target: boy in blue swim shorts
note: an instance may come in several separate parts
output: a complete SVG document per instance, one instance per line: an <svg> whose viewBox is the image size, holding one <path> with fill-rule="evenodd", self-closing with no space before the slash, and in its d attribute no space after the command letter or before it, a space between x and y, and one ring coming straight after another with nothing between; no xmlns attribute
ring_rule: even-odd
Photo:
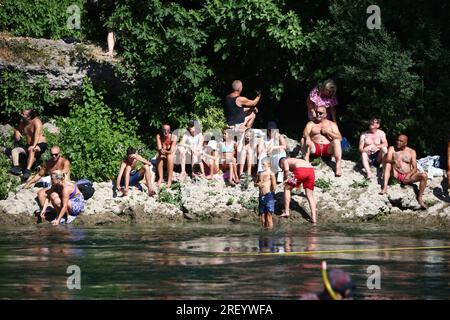
<svg viewBox="0 0 450 320"><path fill-rule="evenodd" d="M271 169L271 161L269 157L267 157L262 160L262 165L263 171L259 172L255 184L255 186L259 188L259 210L260 222L262 227L270 230L273 226L272 214L274 214L275 208L275 199L276 179L274 174Z"/></svg>

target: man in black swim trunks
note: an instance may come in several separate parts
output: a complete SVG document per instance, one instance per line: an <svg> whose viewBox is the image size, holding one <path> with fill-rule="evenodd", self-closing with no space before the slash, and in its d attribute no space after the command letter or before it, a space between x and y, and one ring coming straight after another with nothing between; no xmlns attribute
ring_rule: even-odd
<svg viewBox="0 0 450 320"><path fill-rule="evenodd" d="M29 109L24 109L21 114L21 118L18 129L14 129L14 136L15 144L19 144L22 135L25 135L26 146L22 147L18 146L11 151L13 166L9 171L11 173L17 175L23 174L22 181L27 181L31 174L31 168L37 157L45 152L47 148L46 138L43 134L43 126L41 120L36 116L35 112ZM27 162L26 169L22 170L19 165L19 155L23 153L27 156Z"/></svg>

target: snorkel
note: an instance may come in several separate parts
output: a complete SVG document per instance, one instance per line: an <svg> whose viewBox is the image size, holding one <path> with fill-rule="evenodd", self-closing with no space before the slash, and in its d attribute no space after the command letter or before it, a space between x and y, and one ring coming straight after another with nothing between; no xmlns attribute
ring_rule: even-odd
<svg viewBox="0 0 450 320"><path fill-rule="evenodd" d="M326 261L322 261L322 276L324 284L325 287L328 293L333 300L339 300L339 298L332 288L332 287L328 278L327 271L327 265Z"/></svg>

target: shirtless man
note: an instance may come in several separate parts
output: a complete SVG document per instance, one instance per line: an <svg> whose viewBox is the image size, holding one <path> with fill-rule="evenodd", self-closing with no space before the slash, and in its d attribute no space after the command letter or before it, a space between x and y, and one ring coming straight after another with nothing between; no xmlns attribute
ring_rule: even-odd
<svg viewBox="0 0 450 320"><path fill-rule="evenodd" d="M29 188L38 181L45 176L51 176L52 173L58 170L64 173L67 181L70 181L70 161L60 156L60 146L53 146L51 149L51 157L42 167L38 173L27 182L23 187L25 189ZM51 198L52 194L49 194L50 187L44 187L38 191L37 196L38 203L41 209L42 208L47 198Z"/></svg>
<svg viewBox="0 0 450 320"><path fill-rule="evenodd" d="M305 142L303 149L303 154L305 154L305 159L308 163L311 154L315 157L330 157L334 156L336 161L336 169L335 176L338 177L342 176L341 162L342 158L341 140L342 138L336 123L327 119L327 113L326 108L321 106L317 108L315 121L309 121L305 128L303 135Z"/></svg>
<svg viewBox="0 0 450 320"><path fill-rule="evenodd" d="M426 209L427 207L423 200L423 196L427 181L427 174L418 172L417 168L416 153L414 149L407 147L408 137L402 134L397 137L396 144L397 145L389 147L384 170L384 182L383 187L379 194L386 194L389 180L391 173L397 181L403 184L412 184L415 182L420 182L419 189L419 193L417 199L422 209Z"/></svg>
<svg viewBox="0 0 450 320"><path fill-rule="evenodd" d="M122 192L122 196L128 196L128 190L130 185L138 185L140 180L145 176L146 181L148 189L148 195L151 196L155 195L156 193L153 188L152 183L152 174L151 172L152 164L137 153L136 149L130 147L127 151L127 157L122 160L118 175L116 181L115 189ZM135 170L137 162L141 162L144 166L138 171ZM124 188L121 188L123 184Z"/></svg>
<svg viewBox="0 0 450 320"><path fill-rule="evenodd" d="M228 126L237 130L241 132L245 132L248 128L251 128L255 120L257 111L256 106L259 102L261 97L261 92L257 90L257 96L253 101L245 97L241 96L241 94L243 87L241 80L235 80L232 84L233 91L225 97L225 113L227 121Z"/></svg>
<svg viewBox="0 0 450 320"><path fill-rule="evenodd" d="M173 174L174 162L174 154L176 146L176 136L171 133L171 128L167 123L162 126L161 132L156 135L157 148L158 152L156 162L158 177L157 186L159 187L163 180L163 171L164 163L166 163L168 175L167 184L167 188L171 188Z"/></svg>
<svg viewBox="0 0 450 320"><path fill-rule="evenodd" d="M359 144L359 151L361 155L362 162L367 174L367 179L372 179L372 172L370 167L371 163L373 165L381 163L383 159L387 152L388 143L384 131L379 129L380 125L380 120L376 118L372 118L369 123L369 130L361 134Z"/></svg>
<svg viewBox="0 0 450 320"><path fill-rule="evenodd" d="M317 220L316 213L316 203L313 192L314 190L315 176L314 169L310 163L302 159L292 158L281 158L278 165L283 169L285 186L284 189L284 193L285 207L284 212L280 217L289 217L290 211L291 190L294 188L298 188L302 183L305 190L307 199L311 210L311 221L315 224ZM288 176L291 171L293 174L290 178Z"/></svg>
<svg viewBox="0 0 450 320"><path fill-rule="evenodd" d="M24 181L28 180L31 174L30 170L36 159L36 156L44 153L47 148L46 138L43 134L43 127L41 121L32 110L26 109L21 112L21 118L18 129L14 129L14 138L16 143L19 142L24 133L26 140L26 145L24 148L20 147L14 148L12 151L13 168L11 168L9 172L15 175L19 175L22 174L22 170L19 166L19 155L24 152L27 156L27 165L23 172L23 182Z"/></svg>

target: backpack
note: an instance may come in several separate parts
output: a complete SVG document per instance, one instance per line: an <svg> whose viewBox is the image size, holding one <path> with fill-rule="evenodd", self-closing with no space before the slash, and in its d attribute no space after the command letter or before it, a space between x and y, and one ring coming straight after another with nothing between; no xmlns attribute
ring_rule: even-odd
<svg viewBox="0 0 450 320"><path fill-rule="evenodd" d="M94 187L93 189L93 184L90 180L84 179L82 179L78 181L77 180L76 184L78 188L83 195L84 199L86 200L90 199L93 195L95 191Z"/></svg>

